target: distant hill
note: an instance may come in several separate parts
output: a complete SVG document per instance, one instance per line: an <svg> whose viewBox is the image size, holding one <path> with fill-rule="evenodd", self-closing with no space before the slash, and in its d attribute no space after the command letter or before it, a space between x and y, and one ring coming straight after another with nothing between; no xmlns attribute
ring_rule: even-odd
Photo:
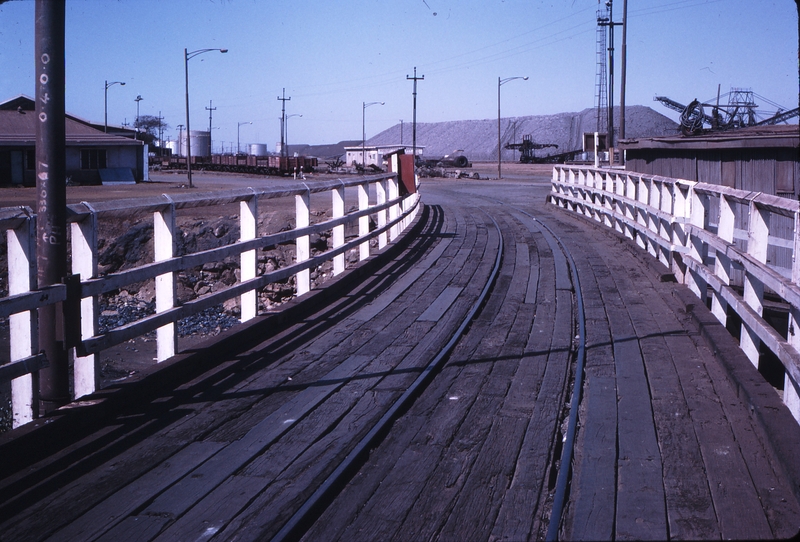
<svg viewBox="0 0 800 542"><path fill-rule="evenodd" d="M550 148L535 151L537 157L582 149L582 133L596 131L596 111L592 107L580 112L533 116L501 118L501 140L503 146L511 142L521 142L524 135L531 134L534 143L554 143L558 145L558 149ZM424 156L435 157L451 154L460 148L471 161L491 161L497 159L497 119L454 121L431 123L417 123L417 145L425 147ZM677 134L678 126L676 122L646 106L626 106L626 138L654 137ZM397 124L369 139L367 145L399 144L401 140L401 125ZM403 143L410 147L412 139L411 123L403 123ZM503 149L503 160L513 160L513 151Z"/></svg>

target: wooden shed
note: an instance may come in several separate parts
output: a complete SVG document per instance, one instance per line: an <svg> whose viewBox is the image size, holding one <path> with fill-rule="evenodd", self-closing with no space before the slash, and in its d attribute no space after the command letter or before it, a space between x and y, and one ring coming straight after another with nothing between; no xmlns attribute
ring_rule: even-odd
<svg viewBox="0 0 800 542"><path fill-rule="evenodd" d="M618 146L626 152L626 170L723 185L747 191L755 191L797 199L800 194L800 126L794 125L756 126L729 131L708 133L696 136L675 136L619 140Z"/></svg>

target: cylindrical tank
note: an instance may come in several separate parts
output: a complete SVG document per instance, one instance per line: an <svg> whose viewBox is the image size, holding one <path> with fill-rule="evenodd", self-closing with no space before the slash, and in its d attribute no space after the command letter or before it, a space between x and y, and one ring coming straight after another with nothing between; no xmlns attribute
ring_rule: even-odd
<svg viewBox="0 0 800 542"><path fill-rule="evenodd" d="M173 156L179 156L180 154L180 142L176 141L167 141L165 145L166 148L170 151Z"/></svg>
<svg viewBox="0 0 800 542"><path fill-rule="evenodd" d="M201 156L205 157L210 156L210 143L211 141L210 132L206 131L198 131L192 130L190 134L191 154L196 157ZM180 153L181 157L186 155L186 132L184 131L182 136Z"/></svg>
<svg viewBox="0 0 800 542"><path fill-rule="evenodd" d="M267 144L249 144L249 150L248 154L252 156L267 156Z"/></svg>

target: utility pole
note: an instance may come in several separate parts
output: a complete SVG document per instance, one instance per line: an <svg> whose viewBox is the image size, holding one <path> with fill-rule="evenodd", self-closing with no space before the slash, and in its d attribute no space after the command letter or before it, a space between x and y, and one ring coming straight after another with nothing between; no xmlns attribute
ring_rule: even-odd
<svg viewBox="0 0 800 542"><path fill-rule="evenodd" d="M416 131L416 111L417 107L416 103L417 97L417 80L424 80L424 75L417 78L416 67L414 67L414 76L412 77L407 76L407 80L413 80L413 108L412 131L412 146L413 158L415 165L417 160Z"/></svg>
<svg viewBox="0 0 800 542"><path fill-rule="evenodd" d="M403 143L403 126L404 122L403 119L400 119L401 129L401 142L400 140L401 146Z"/></svg>
<svg viewBox="0 0 800 542"><path fill-rule="evenodd" d="M627 0L623 0L622 31L621 56L621 74L620 97L620 127L619 134L621 140L625 138L625 111L626 79L626 52L627 18Z"/></svg>
<svg viewBox="0 0 800 542"><path fill-rule="evenodd" d="M37 276L37 288L43 288L64 282L67 272L66 227L65 74L65 0L35 0L35 40L36 110L37 114L35 151L37 195L37 230L36 253L38 265ZM46 356L49 366L39 371L39 404L32 405L35 412L38 406L46 413L70 402L68 358L64 330L62 303L44 305L38 309L38 347Z"/></svg>
<svg viewBox="0 0 800 542"><path fill-rule="evenodd" d="M212 102L210 99L209 103L209 107L204 108L209 111L209 139L208 152L209 158L212 154L211 131L212 129L212 112L218 108L212 106Z"/></svg>
<svg viewBox="0 0 800 542"><path fill-rule="evenodd" d="M281 157L286 156L288 160L288 149L285 148L285 102L291 100L291 97L287 98L285 96L285 88L283 88L283 97L280 96L276 98L282 102L281 128Z"/></svg>
<svg viewBox="0 0 800 542"><path fill-rule="evenodd" d="M614 26L619 26L623 23L615 23L613 20L613 0L606 0L606 5L608 8L609 17L607 21L603 20L598 22L599 26L609 26L608 45L609 72L608 81L608 123L607 146L610 151L615 145L613 112L614 108L613 104L614 96L614 46L615 42L614 33Z"/></svg>
<svg viewBox="0 0 800 542"><path fill-rule="evenodd" d="M159 120L158 128L159 150L160 155L163 156L163 122L164 118L162 116L161 111L159 111L158 116L158 122Z"/></svg>

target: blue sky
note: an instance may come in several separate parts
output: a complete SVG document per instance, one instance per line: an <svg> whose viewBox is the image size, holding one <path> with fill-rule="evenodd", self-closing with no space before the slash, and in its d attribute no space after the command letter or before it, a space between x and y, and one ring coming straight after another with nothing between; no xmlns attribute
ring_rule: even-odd
<svg viewBox="0 0 800 542"><path fill-rule="evenodd" d="M66 107L70 113L102 123L104 81L126 81L109 89L109 124L131 123L136 115L136 96L141 94L140 114L163 116L170 127L167 136L177 138L177 125L185 123L183 49L228 48L228 53L209 52L189 61L192 129L208 129L208 106L214 107L211 131L215 149L223 142L226 149L236 145L238 122L253 122L238 128L241 143L266 143L272 150L280 137L281 93L285 87L287 114L303 115L289 119L289 143L323 144L362 137L362 102L386 102L366 109L367 138L403 120L410 126L412 115L412 82L406 79L418 67L417 122L497 118L497 77L529 76L502 86L503 117L578 111L594 105L596 61L596 0L66 0ZM673 114L652 98L662 94L684 103L715 98L719 84L722 94L743 87L789 109L798 106L798 20L794 0L628 0L627 105L645 105L674 118ZM34 95L34 1L18 0L0 4L0 100L20 94ZM620 71L621 29L617 28L616 73ZM614 0L614 20L621 21L623 0ZM774 105L758 102L766 110L775 111Z"/></svg>

